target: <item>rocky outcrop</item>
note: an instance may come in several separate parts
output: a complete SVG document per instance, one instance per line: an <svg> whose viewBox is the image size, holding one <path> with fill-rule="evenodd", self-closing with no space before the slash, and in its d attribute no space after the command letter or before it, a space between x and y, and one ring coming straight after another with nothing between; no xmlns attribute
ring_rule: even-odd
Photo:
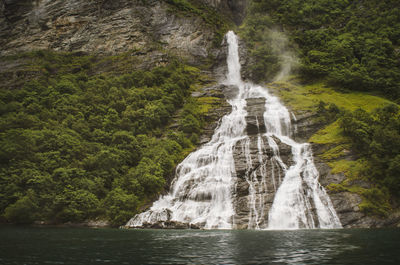
<svg viewBox="0 0 400 265"><path fill-rule="evenodd" d="M265 98L248 98L250 99L246 99L246 103L248 115L246 117L246 130L248 135L256 135L259 133L266 133L266 129L264 121L265 103Z"/></svg>
<svg viewBox="0 0 400 265"><path fill-rule="evenodd" d="M268 144L267 136L262 136L259 134L254 134L245 139L240 141L235 145L234 154L236 176L235 181L234 204L235 213L234 220L234 224L237 229L258 228L267 228L268 222L268 214L274 200L275 194L283 179L285 170L293 164L291 148L275 138L282 161L278 161L272 148ZM262 151L260 152L258 141L262 141L263 145ZM249 153L245 151L245 145L249 145ZM256 224L255 219L262 220Z"/></svg>
<svg viewBox="0 0 400 265"><path fill-rule="evenodd" d="M200 229L200 227L194 224L185 223L176 221L172 221L168 220L169 221L158 221L153 223L149 223L145 222L142 226L136 226L133 228L138 229ZM120 228L127 229L131 228L133 227L127 226L123 226Z"/></svg>
<svg viewBox="0 0 400 265"><path fill-rule="evenodd" d="M80 0L25 0L21 1L9 0L3 0L0 11L0 55L6 55L24 51L43 49L47 49L67 51L81 51L89 53L112 54L131 51L143 51L147 53L153 50L165 49L187 59L193 63L197 63L208 56L213 46L214 33L200 16L180 16L174 12L169 11L169 5L164 1L150 0L146 1L136 0L117 0L113 1L103 0L84 1Z"/></svg>

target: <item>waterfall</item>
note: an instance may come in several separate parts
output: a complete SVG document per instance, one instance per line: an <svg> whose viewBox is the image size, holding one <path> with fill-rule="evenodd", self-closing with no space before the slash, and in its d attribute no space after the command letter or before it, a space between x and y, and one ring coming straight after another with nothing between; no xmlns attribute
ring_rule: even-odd
<svg viewBox="0 0 400 265"><path fill-rule="evenodd" d="M231 113L223 116L210 141L188 156L179 164L169 193L159 198L150 209L132 218L125 226L132 227L141 227L157 223L161 227L166 227L171 223L183 223L207 229L230 229L239 227L235 208L239 201L235 193L240 178L247 185L246 228L263 229L330 228L342 227L330 200L324 189L318 182L318 172L314 165L310 146L306 143L300 144L291 139L291 114L276 98L269 94L267 88L245 82L241 80L237 36L230 30L226 36L229 49L227 59L228 72L223 84L238 87L237 95L227 101L232 107ZM248 112L247 102L252 99L265 99L265 110L260 118L255 117L258 130L256 138L256 155L252 157L251 140L246 131ZM289 166L282 161L277 141L291 147L293 164ZM245 156L245 168L243 175L239 175L234 157L236 151ZM268 192L276 192L271 208L266 210L267 201L264 195ZM267 147L272 150L269 156L265 156ZM253 170L255 164L259 165L256 170ZM261 132L259 128L265 128L265 132ZM274 184L269 189L268 183ZM269 171L267 165L273 169Z"/></svg>

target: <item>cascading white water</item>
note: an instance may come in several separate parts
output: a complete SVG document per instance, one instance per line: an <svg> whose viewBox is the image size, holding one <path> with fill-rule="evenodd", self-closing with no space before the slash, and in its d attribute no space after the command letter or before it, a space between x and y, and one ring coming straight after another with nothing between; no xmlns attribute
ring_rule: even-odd
<svg viewBox="0 0 400 265"><path fill-rule="evenodd" d="M239 94L228 102L232 105L232 112L222 118L220 125L215 131L211 141L192 153L177 167L176 176L170 193L156 201L149 211L139 214L128 222L127 226L140 226L144 223L151 223L170 220L198 225L205 228L232 229L234 211L232 203L232 177L235 173L235 168L233 156L233 147L239 139L243 138L246 125L245 116L246 116L243 84L240 78L240 64L235 63L238 54L237 40L232 32L228 36L229 47L228 64L229 69L226 82L230 84L240 84Z"/></svg>
<svg viewBox="0 0 400 265"><path fill-rule="evenodd" d="M226 34L226 39L229 46L227 61L228 71L224 84L238 87L238 92L236 96L228 101L232 108L232 112L223 117L210 142L202 146L196 151L192 153L177 167L176 174L170 193L160 198L149 210L134 217L125 225L129 227L140 227L147 223L152 223L172 221L191 224L208 229L230 229L235 227L233 194L234 190L235 164L233 153L235 147L240 140L246 159L246 167L250 169L253 163L250 153L250 142L249 137L246 133L246 99L255 98L265 98L265 105L264 120L256 123L264 122L266 130L265 134L258 133L257 140L259 170L262 177L258 179L254 172L248 170L244 177L249 186L249 209L248 228L288 229L303 228L332 228L341 227L340 222L324 189L318 182L318 172L314 165L310 148L308 144L299 144L290 138L291 130L291 123L290 114L277 98L270 95L266 88L241 81L237 36L231 31ZM262 157L265 147L263 137L267 139L268 144L273 151L271 159L272 168L280 166L283 170L284 176L275 176L274 169L269 175ZM272 178L276 195L268 216L264 211L264 198L258 195L267 191L267 177ZM279 148L273 137L292 147L294 165L288 168L282 161L279 154ZM313 209L318 219L313 218ZM262 220L266 215L269 220Z"/></svg>

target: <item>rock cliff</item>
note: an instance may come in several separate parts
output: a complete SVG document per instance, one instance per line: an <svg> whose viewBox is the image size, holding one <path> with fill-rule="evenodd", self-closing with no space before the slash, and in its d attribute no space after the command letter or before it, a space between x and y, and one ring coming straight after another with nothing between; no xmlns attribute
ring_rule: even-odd
<svg viewBox="0 0 400 265"><path fill-rule="evenodd" d="M25 0L21 1L5 0L1 2L0 13L0 42L1 48L0 55L6 55L24 51L43 49L47 49L67 51L81 51L89 53L114 54L130 51L151 53L151 48L175 53L194 62L205 58L210 54L215 34L200 16L181 16L176 12L172 12L170 6L164 1L150 0L146 1L136 0L119 0L115 1L99 0L88 1L74 0L58 0L54 1L46 0Z"/></svg>

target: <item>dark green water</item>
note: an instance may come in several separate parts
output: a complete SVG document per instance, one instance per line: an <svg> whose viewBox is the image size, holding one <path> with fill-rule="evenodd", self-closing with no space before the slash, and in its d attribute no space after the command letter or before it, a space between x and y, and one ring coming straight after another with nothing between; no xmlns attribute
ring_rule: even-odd
<svg viewBox="0 0 400 265"><path fill-rule="evenodd" d="M0 226L0 264L150 264L312 264L400 264L400 229L316 230L276 231L206 231L184 230L128 230L106 229L71 228L31 227Z"/></svg>

